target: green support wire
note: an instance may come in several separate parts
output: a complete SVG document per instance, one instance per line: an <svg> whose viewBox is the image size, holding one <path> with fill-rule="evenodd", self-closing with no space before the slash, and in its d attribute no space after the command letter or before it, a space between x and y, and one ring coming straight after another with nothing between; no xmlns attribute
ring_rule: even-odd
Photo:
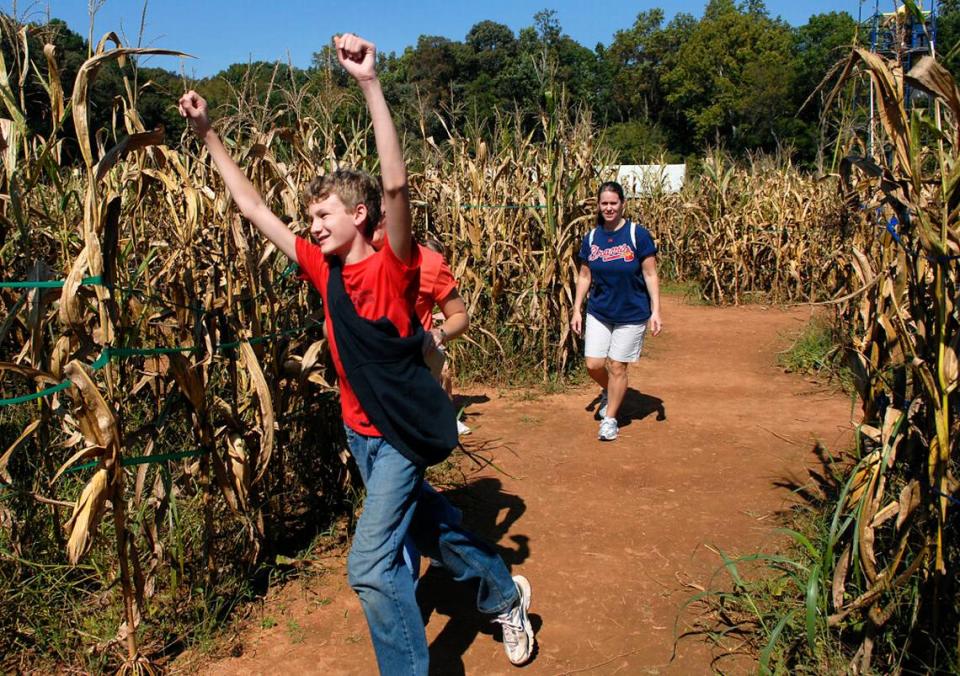
<svg viewBox="0 0 960 676"><path fill-rule="evenodd" d="M461 204L459 208L468 209L545 209L547 205L543 204L521 205L504 204L502 205L478 204Z"/></svg>
<svg viewBox="0 0 960 676"><path fill-rule="evenodd" d="M206 454L206 451L199 449L196 450L145 456L131 457L121 459L121 466L132 466L146 464L150 464L201 456ZM64 471L64 474L73 473L96 467L99 463L98 460L71 467Z"/></svg>
<svg viewBox="0 0 960 676"><path fill-rule="evenodd" d="M105 347L100 355L89 367L95 371L101 369L113 358L125 358L137 356L152 356L173 353L199 351L200 347L164 348L123 348ZM121 459L121 466L149 464L182 459L203 455L208 451L197 450L146 456L132 457ZM233 349L245 342L252 344L262 343L276 338L300 333L318 324L316 321L294 329L289 329L250 339L223 343L213 348L217 351ZM0 407L28 402L69 388L73 383L68 379L54 386L29 395L0 400ZM65 470L65 473L72 473L96 467L100 461L92 461ZM7 487L0 481L0 493Z"/></svg>
<svg viewBox="0 0 960 676"><path fill-rule="evenodd" d="M100 370L113 358L127 358L141 356L149 356L200 351L200 346L187 347L129 348L105 347L95 361L89 366L92 371ZM162 462L200 456L207 452L202 450L194 450L156 455L127 458L121 460L121 466L129 466ZM220 344L213 349L217 351L235 349L245 342L252 344L264 343L275 338L298 334L317 325L317 321L294 329L288 329L263 336ZM0 400L0 407L22 404L55 394L71 387L73 382L67 379L57 384L30 394ZM0 288L37 288L46 289L63 287L66 280L54 280L36 281L22 280L16 281L0 282ZM96 467L99 461L93 461L67 469L65 473L71 473ZM105 285L100 275L82 278L81 285ZM284 279L297 272L299 268L296 263L291 262L280 275L280 279ZM134 289L121 288L120 290L131 293L141 293L143 296L170 304L170 301L146 294ZM0 492L6 487L0 484Z"/></svg>
<svg viewBox="0 0 960 676"><path fill-rule="evenodd" d="M0 288L38 288L42 289L61 288L64 286L66 280L54 280L36 281L21 280L15 281L0 282ZM96 276L86 277L81 280L81 285L103 285L103 281L101 276Z"/></svg>
<svg viewBox="0 0 960 676"><path fill-rule="evenodd" d="M38 288L43 289L62 288L67 281L62 279L60 280L26 280L0 281L0 288ZM86 286L111 286L104 283L101 275L83 277L80 284ZM280 274L280 279L284 279L298 270L298 265L292 261ZM131 288L120 287L120 290L132 293L144 293ZM147 296L156 300L158 297L151 296Z"/></svg>
<svg viewBox="0 0 960 676"><path fill-rule="evenodd" d="M125 358L135 356L151 356L181 352L198 351L199 347L181 348L120 348L106 347L91 366L91 370L98 370L104 367L111 358ZM60 383L33 393L6 399L0 399L0 407L22 404L55 394L72 386L68 379ZM0 288L34 288L45 289L62 288L67 280L46 280L42 281L18 280L12 281L0 282ZM171 306L182 307L205 314L210 311L193 306L184 306L133 288L117 287L122 291L139 295L144 298L157 301ZM299 329L288 330L269 335L251 339L247 342L257 344L278 336L285 336L311 327L306 326ZM97 285L111 287L103 281L101 275L82 278L81 285ZM291 261L281 273L279 278L284 280L300 268ZM217 349L232 349L238 347L243 341L221 344ZM258 298L262 293L253 298Z"/></svg>
<svg viewBox="0 0 960 676"><path fill-rule="evenodd" d="M0 400L0 406L16 405L29 402L41 398L52 395L56 393L64 390L70 387L72 383L68 379L55 385L33 393L16 397Z"/></svg>
<svg viewBox="0 0 960 676"><path fill-rule="evenodd" d="M143 356L153 356L176 353L195 352L203 349L197 345L190 347L130 348L105 347L97 359L90 365L90 369L94 371L101 369L113 358L119 359ZM263 336L220 344L214 347L215 352L238 348L242 343L256 344L267 342L273 339L298 334L318 324L314 322L297 328L284 330ZM70 387L73 383L68 379L55 385L34 393L6 399L0 399L0 407L21 404L54 394Z"/></svg>
<svg viewBox="0 0 960 676"><path fill-rule="evenodd" d="M136 295L142 299L154 301L161 305L165 305L169 307L175 307L190 310L196 312L201 316L211 314L211 311L203 308L199 308L195 305L186 305L174 302L164 298L150 294L138 289L130 287L115 287L119 290L127 294ZM299 266L295 263L291 261L281 273L278 279L283 280L299 270ZM238 298L237 301L242 302L247 302L259 300L266 295L266 291L262 291L256 295Z"/></svg>

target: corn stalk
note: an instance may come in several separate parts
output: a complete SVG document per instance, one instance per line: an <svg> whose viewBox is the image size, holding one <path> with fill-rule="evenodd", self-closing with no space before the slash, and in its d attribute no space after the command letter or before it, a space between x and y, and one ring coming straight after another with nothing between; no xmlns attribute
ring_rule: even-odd
<svg viewBox="0 0 960 676"><path fill-rule="evenodd" d="M955 626L955 579L948 573L956 564L956 542L947 528L951 498L957 491L957 346L960 324L956 305L957 259L960 249L958 158L960 151L960 93L948 71L928 56L904 74L901 64L855 48L836 88L862 73L870 77L876 92L886 153L879 158L849 157L842 163L841 183L850 218L881 234L867 249L852 249L853 297L842 310L846 323L852 327L851 363L864 412L860 433L861 456L847 482L831 533L834 608L828 622L833 626L847 626L856 620L866 623L852 669L861 673L871 671L878 659L886 660L882 669L900 670L903 657L892 651L878 658L882 635L899 625L906 635L905 655L935 663L945 626ZM935 114L918 106L908 111L904 96L905 85L926 92Z"/></svg>

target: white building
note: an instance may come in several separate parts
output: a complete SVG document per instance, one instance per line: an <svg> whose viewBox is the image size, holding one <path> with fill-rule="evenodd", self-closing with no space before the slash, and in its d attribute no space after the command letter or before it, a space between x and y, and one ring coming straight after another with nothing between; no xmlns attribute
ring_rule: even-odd
<svg viewBox="0 0 960 676"><path fill-rule="evenodd" d="M659 191L670 193L680 192L685 180L686 164L667 164L665 165L620 165L617 171L617 181L622 185L627 196L634 197L648 194Z"/></svg>

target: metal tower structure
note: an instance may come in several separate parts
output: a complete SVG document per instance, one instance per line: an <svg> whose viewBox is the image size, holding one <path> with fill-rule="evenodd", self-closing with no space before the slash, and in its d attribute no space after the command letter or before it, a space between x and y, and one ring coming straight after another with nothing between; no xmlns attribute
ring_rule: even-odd
<svg viewBox="0 0 960 676"><path fill-rule="evenodd" d="M906 5L900 5L894 12L880 12L880 0L874 0L874 11L870 20L870 50L889 59L897 61L902 65L903 72L907 72L923 55L936 55L936 36L937 0L930 0L930 8L926 10L921 9L922 21L908 11ZM871 80L870 96L869 152L872 157L874 153L874 127L876 111L873 85ZM908 85L904 87L904 105L908 110L916 104L922 105L926 103L926 97L922 93L913 91Z"/></svg>

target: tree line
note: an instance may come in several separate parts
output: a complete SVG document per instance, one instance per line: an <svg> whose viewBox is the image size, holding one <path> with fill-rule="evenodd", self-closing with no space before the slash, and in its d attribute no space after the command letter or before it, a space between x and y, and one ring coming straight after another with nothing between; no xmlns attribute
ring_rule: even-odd
<svg viewBox="0 0 960 676"><path fill-rule="evenodd" d="M588 110L621 163L683 160L718 145L735 154L787 150L799 162L811 166L831 140L821 104L827 90L817 89L834 64L848 53L852 44L868 44L870 24L861 25L847 12L818 13L798 28L770 15L762 0L709 0L700 19L683 12L666 21L663 9L640 11L632 25L616 31L608 45L583 46L564 32L553 10L540 10L520 32L488 19L473 26L462 40L424 35L401 53L380 54L380 73L389 102L401 113L401 129L414 137L444 138L449 125L492 134L491 111L529 115L541 109L545 90L565 92L567 104ZM289 92L313 89L327 96L341 96L343 120L351 119L360 103L348 95L350 86L329 47L323 47L306 68L263 62L235 64L215 75L195 82L160 68L125 66L137 73L138 109L147 128L162 124L174 135L184 129L173 102L186 85L198 89L214 106L230 111L253 102L265 109L289 99ZM55 44L62 81L68 97L77 71L89 52L86 41L57 19L30 28L31 54L41 54L44 42ZM27 78L18 92L20 64L11 20L5 20L3 48L12 95L30 100L30 127L43 134L50 128L47 94L35 79ZM94 129L108 129L116 122L115 95L122 90L121 68L112 62L103 67L90 94ZM960 59L949 52L960 36L960 0L942 2L938 24L938 49L955 73ZM35 63L45 76L46 63Z"/></svg>

